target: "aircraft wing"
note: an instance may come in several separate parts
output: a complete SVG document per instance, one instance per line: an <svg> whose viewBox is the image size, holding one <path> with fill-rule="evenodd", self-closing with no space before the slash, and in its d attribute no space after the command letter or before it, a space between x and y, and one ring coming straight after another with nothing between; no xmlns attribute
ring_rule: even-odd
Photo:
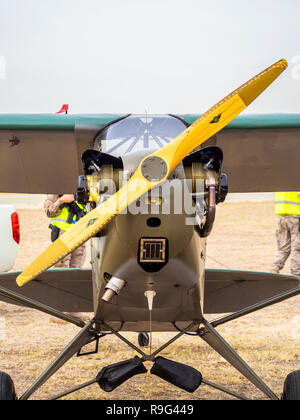
<svg viewBox="0 0 300 420"><path fill-rule="evenodd" d="M26 288L20 289L16 283L16 278L21 272L13 272L0 274L0 286L26 297L37 301L58 310L65 312L93 312L92 274L91 269L51 269L38 276L38 278L29 283ZM0 301L4 301L8 303L12 303L9 299L2 297L0 292Z"/></svg>
<svg viewBox="0 0 300 420"><path fill-rule="evenodd" d="M84 151L94 146L94 139L98 132L107 125L123 117L119 115L105 114L92 115L18 114L1 114L0 119L0 192L19 193L76 193L78 177L82 172L82 165L81 156Z"/></svg>
<svg viewBox="0 0 300 420"><path fill-rule="evenodd" d="M76 191L78 177L82 172L81 156L84 151L93 147L95 137L102 128L126 116L109 114L87 115L23 114L1 114L0 119L0 192L21 193L63 193ZM205 142L202 146L218 145L224 152L223 172L228 174L230 192L243 192L292 191L300 189L300 114L271 114L267 115L251 115L239 116L219 133ZM188 114L179 116L191 125L201 115Z"/></svg>
<svg viewBox="0 0 300 420"><path fill-rule="evenodd" d="M205 276L205 291L204 314L233 312L288 291L299 286L299 277L290 275L249 271L206 269ZM51 269L41 274L24 288L19 288L15 281L20 272L15 272L0 274L0 286L59 310L66 312L93 312L92 273L91 269ZM0 300L10 303L9 299L1 297L0 290ZM162 319L161 322L167 322L167 319ZM147 309L145 300L145 310ZM138 307L140 302L136 302Z"/></svg>
<svg viewBox="0 0 300 420"><path fill-rule="evenodd" d="M221 148L224 154L224 162L221 170L228 175L229 189L231 193L253 192L300 191L300 114L267 114L265 115L245 115L237 117L228 126L204 143L203 147L215 145ZM200 116L191 114L181 116L188 124L192 124Z"/></svg>
<svg viewBox="0 0 300 420"><path fill-rule="evenodd" d="M215 269L205 269L205 290L204 313L221 313L234 312L255 304L264 300L289 291L300 286L300 278L296 276L265 272L248 271Z"/></svg>

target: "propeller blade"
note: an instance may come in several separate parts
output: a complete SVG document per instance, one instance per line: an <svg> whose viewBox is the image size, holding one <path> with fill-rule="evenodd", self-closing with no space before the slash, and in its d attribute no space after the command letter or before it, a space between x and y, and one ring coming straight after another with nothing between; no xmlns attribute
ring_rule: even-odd
<svg viewBox="0 0 300 420"><path fill-rule="evenodd" d="M151 189L165 182L171 173L185 157L204 142L223 128L230 122L266 89L287 67L287 61L282 59L253 78L234 91L210 109L174 140L163 148L143 159L133 176L119 191L80 220L76 224L53 243L17 278L17 285L22 286L53 265L96 234L117 215Z"/></svg>
<svg viewBox="0 0 300 420"><path fill-rule="evenodd" d="M277 62L251 79L235 90L211 108L175 139L163 148L153 154L166 160L170 166L171 173L183 159L196 148L223 128L228 124L249 105L286 69L288 65L287 60L283 59Z"/></svg>
<svg viewBox="0 0 300 420"><path fill-rule="evenodd" d="M138 169L136 172L124 187L123 187L112 196L81 219L71 228L67 231L54 242L31 263L29 267L20 274L17 279L17 285L22 286L39 275L41 273L72 252L102 229L107 224L118 214L120 213L150 189L154 187L155 183L149 182L144 179Z"/></svg>

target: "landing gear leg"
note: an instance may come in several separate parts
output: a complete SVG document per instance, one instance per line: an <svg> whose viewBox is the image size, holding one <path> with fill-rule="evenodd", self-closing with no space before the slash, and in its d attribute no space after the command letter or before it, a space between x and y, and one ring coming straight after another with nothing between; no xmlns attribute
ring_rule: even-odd
<svg viewBox="0 0 300 420"><path fill-rule="evenodd" d="M91 340L95 335L92 331L94 320L89 321L71 342L55 360L43 373L34 383L22 396L19 400L26 400L40 387L59 369L75 354Z"/></svg>
<svg viewBox="0 0 300 420"><path fill-rule="evenodd" d="M215 350L234 367L251 382L266 395L271 399L275 400L279 399L272 391L255 373L246 363L232 348L218 333L212 326L210 323L203 319L204 328L200 329L199 336L206 342Z"/></svg>

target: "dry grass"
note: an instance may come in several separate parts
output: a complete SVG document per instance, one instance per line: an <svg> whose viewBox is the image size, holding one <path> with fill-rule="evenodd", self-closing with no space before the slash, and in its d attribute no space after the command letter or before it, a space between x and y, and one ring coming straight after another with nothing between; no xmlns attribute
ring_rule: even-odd
<svg viewBox="0 0 300 420"><path fill-rule="evenodd" d="M299 369L300 363L299 329L300 312L299 308L300 296L217 328L217 329L278 395L281 393L284 378L292 370ZM218 206L217 218L213 232L208 240L207 266L211 268L225 268L268 271L275 251L275 239L276 219L273 213L273 203L226 203ZM6 371L13 377L19 395L27 388L79 330L74 326L49 323L49 316L27 309L22 309L0 302L0 315L5 316L7 325L7 339L1 342L0 369ZM190 365L200 370L205 378L257 399L264 399L263 395L258 391L244 378L198 338L185 336L165 350L161 355ZM44 398L93 378L103 366L133 357L134 353L115 337L107 336L101 340L100 350L99 354L80 358L73 358L34 395L35 399ZM203 385L192 395L172 386L156 377L148 375L134 377L110 394L102 392L96 384L71 395L67 399L155 399L159 400L182 399L231 399L231 397ZM48 221L41 210L20 210L20 215L23 239L15 269L22 269L49 244ZM155 334L154 335L154 346L160 345L173 334ZM136 342L136 334L129 333L125 335ZM288 265L283 271L289 273Z"/></svg>

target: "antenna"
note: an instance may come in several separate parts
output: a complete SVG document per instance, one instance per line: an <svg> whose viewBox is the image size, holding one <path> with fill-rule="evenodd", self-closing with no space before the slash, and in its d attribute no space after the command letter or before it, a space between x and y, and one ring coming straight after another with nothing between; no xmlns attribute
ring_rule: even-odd
<svg viewBox="0 0 300 420"><path fill-rule="evenodd" d="M149 316L149 321L150 339L150 356L152 352L152 316L153 302L155 295L156 297L156 292L153 290L146 290L144 294L147 299L148 304Z"/></svg>

